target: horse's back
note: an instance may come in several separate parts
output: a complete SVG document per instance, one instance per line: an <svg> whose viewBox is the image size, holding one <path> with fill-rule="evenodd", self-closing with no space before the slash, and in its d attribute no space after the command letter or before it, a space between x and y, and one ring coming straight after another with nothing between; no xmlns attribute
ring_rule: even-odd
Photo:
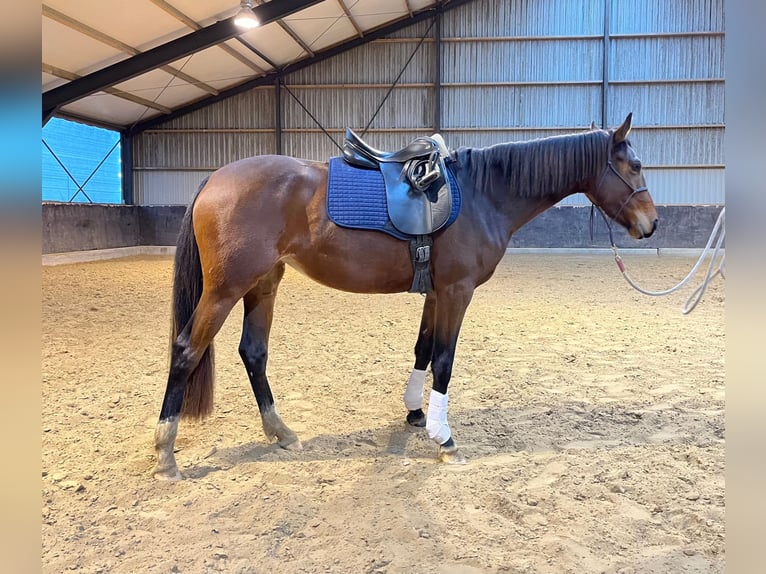
<svg viewBox="0 0 766 574"><path fill-rule="evenodd" d="M326 182L328 164L319 162L279 155L260 155L246 158L232 162L216 170L210 177L206 187L223 187L236 194L255 193L266 190L274 193L296 186L305 187L316 187Z"/></svg>
<svg viewBox="0 0 766 574"><path fill-rule="evenodd" d="M277 155L267 155L250 157L230 163L213 172L197 197L194 208L194 218L201 221L205 214L210 214L219 222L229 218L234 221L246 218L254 218L261 221L284 209L289 209L291 204L310 201L312 196L326 187L327 175L327 164Z"/></svg>

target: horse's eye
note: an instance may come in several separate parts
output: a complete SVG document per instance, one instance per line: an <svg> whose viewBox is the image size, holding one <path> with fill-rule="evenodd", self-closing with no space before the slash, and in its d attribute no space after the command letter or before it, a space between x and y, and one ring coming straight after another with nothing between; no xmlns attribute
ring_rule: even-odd
<svg viewBox="0 0 766 574"><path fill-rule="evenodd" d="M642 165L640 160L632 160L630 163L630 167L633 172L635 173L639 173L641 169Z"/></svg>

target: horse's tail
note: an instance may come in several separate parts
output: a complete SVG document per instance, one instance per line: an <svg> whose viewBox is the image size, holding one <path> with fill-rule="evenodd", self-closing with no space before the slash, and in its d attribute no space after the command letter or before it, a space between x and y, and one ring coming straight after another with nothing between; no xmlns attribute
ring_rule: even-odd
<svg viewBox="0 0 766 574"><path fill-rule="evenodd" d="M174 264L174 274L172 296L172 307L171 344L188 323L201 297L203 285L200 257L192 222L192 212L197 196L207 182L207 177L200 185L197 193L184 214L177 242ZM212 340L186 384L181 410L181 415L186 418L201 420L211 414L213 406L214 370L214 351Z"/></svg>

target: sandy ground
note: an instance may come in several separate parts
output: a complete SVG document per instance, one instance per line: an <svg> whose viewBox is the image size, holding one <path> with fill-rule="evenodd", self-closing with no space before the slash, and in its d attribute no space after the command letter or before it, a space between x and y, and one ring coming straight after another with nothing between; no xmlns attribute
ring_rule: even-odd
<svg viewBox="0 0 766 574"><path fill-rule="evenodd" d="M216 412L206 423L181 423L176 454L185 481L170 484L152 480L152 437L165 385L172 259L147 257L43 268L42 572L206 573L524 573L703 573L724 571L724 284L718 278L696 311L684 317L679 310L691 288L661 299L634 292L622 279L609 255L511 254L501 263L494 278L477 292L463 325L450 391L450 424L470 463L455 467L436 462L436 446L420 431L406 428L401 397L409 372L422 301L419 295L358 296L326 289L289 270L278 297L268 373L281 415L303 440L303 452L286 452L264 441L258 412L237 353L242 306L237 306L217 338ZM695 258L625 255L631 273L649 288L667 288L688 273Z"/></svg>

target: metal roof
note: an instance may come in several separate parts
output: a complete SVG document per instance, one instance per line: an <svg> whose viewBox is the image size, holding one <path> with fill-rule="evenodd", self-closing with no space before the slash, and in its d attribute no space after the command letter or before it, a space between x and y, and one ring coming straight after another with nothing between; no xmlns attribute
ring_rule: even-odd
<svg viewBox="0 0 766 574"><path fill-rule="evenodd" d="M252 5L262 25L244 32L232 23L239 6L238 0L103 0L44 0L42 7L42 60L43 124L52 114L121 130L135 130L261 84L274 81L280 76L442 11L467 3L471 0L255 0Z"/></svg>

